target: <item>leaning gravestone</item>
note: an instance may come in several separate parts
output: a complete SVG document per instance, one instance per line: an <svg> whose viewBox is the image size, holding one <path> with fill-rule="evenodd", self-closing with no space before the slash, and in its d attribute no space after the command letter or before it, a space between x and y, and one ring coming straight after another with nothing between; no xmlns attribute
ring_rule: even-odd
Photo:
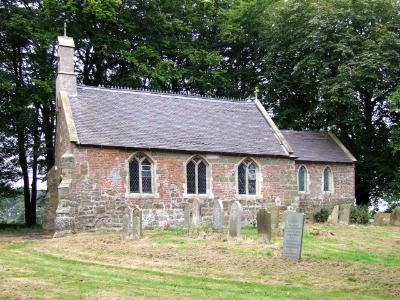
<svg viewBox="0 0 400 300"><path fill-rule="evenodd" d="M302 241L303 237L304 225L304 214L302 213L290 212L286 215L284 236L283 251L283 256L290 258L300 259L301 257Z"/></svg>
<svg viewBox="0 0 400 300"><path fill-rule="evenodd" d="M381 226L391 225L390 224L390 220L391 214L389 213L376 213L374 216L374 225Z"/></svg>
<svg viewBox="0 0 400 300"><path fill-rule="evenodd" d="M391 214L390 219L390 224L393 226L400 226L400 206L396 206L398 207L394 208Z"/></svg>
<svg viewBox="0 0 400 300"><path fill-rule="evenodd" d="M137 207L132 210L132 234L133 238L137 240L142 238L143 234L142 229L142 210Z"/></svg>
<svg viewBox="0 0 400 300"><path fill-rule="evenodd" d="M339 212L339 206L337 205L335 205L332 210L331 214L329 216L327 221L329 224L336 225L338 224Z"/></svg>
<svg viewBox="0 0 400 300"><path fill-rule="evenodd" d="M223 231L224 227L224 214L223 205L221 200L214 200L213 207L212 223L213 227L214 230L219 232Z"/></svg>
<svg viewBox="0 0 400 300"><path fill-rule="evenodd" d="M260 237L260 241L264 243L268 243L271 242L272 237L271 218L271 213L269 212L265 209L260 209L257 213L257 230Z"/></svg>
<svg viewBox="0 0 400 300"><path fill-rule="evenodd" d="M240 235L241 224L242 208L241 204L237 201L234 201L232 205L231 204L229 219L229 235L232 237L239 237Z"/></svg>
<svg viewBox="0 0 400 300"><path fill-rule="evenodd" d="M349 225L350 219L350 215L352 204L341 204L340 206L339 204L339 209L338 224L341 225Z"/></svg>

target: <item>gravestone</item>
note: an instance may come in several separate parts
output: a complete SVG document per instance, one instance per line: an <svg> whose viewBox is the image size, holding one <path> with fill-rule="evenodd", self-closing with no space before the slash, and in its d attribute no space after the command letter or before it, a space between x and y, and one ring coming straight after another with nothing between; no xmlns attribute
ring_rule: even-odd
<svg viewBox="0 0 400 300"><path fill-rule="evenodd" d="M191 208L191 223L194 225L196 225L200 223L201 222L200 211L200 207L199 203L197 199L194 199Z"/></svg>
<svg viewBox="0 0 400 300"><path fill-rule="evenodd" d="M381 226L385 226L390 224L391 214L389 213L376 213L374 217L374 225Z"/></svg>
<svg viewBox="0 0 400 300"><path fill-rule="evenodd" d="M122 221L122 229L123 235L127 240L131 235L132 229L132 225L129 211L125 214L124 215Z"/></svg>
<svg viewBox="0 0 400 300"><path fill-rule="evenodd" d="M186 202L185 204L184 202L184 225L186 228L190 228L191 226L191 208L190 203Z"/></svg>
<svg viewBox="0 0 400 300"><path fill-rule="evenodd" d="M273 206L268 207L268 210L271 214L271 223L272 229L275 229L279 227L279 207L275 205L271 205Z"/></svg>
<svg viewBox="0 0 400 300"><path fill-rule="evenodd" d="M234 201L232 205L231 204L229 219L229 235L232 237L239 237L240 235L241 224L242 208L241 204L237 201Z"/></svg>
<svg viewBox="0 0 400 300"><path fill-rule="evenodd" d="M393 226L400 226L400 206L396 206L398 207L394 208L391 214L390 219L390 224Z"/></svg>
<svg viewBox="0 0 400 300"><path fill-rule="evenodd" d="M288 212L286 216L285 225L284 237L283 250L283 256L290 258L300 259L301 257L302 242L303 238L304 224L304 213Z"/></svg>
<svg viewBox="0 0 400 300"><path fill-rule="evenodd" d="M349 225L350 219L350 215L352 204L341 204L340 206L339 204L339 209L338 224L341 225Z"/></svg>
<svg viewBox="0 0 400 300"><path fill-rule="evenodd" d="M214 200L213 205L212 225L214 230L219 232L223 231L224 227L224 212L223 205L221 200Z"/></svg>
<svg viewBox="0 0 400 300"><path fill-rule="evenodd" d="M337 205L335 205L332 210L331 214L329 216L327 221L329 224L336 225L338 224L339 212L339 206Z"/></svg>
<svg viewBox="0 0 400 300"><path fill-rule="evenodd" d="M142 210L137 207L132 210L132 237L137 240L142 238L143 234L142 229Z"/></svg>
<svg viewBox="0 0 400 300"><path fill-rule="evenodd" d="M265 209L260 209L257 213L257 230L260 237L260 241L264 243L268 243L271 242L272 237L271 218L271 213L269 212Z"/></svg>

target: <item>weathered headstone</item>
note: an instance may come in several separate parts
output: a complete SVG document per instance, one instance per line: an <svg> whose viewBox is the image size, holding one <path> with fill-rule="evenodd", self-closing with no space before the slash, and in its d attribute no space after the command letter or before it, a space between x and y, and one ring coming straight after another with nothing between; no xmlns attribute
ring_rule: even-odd
<svg viewBox="0 0 400 300"><path fill-rule="evenodd" d="M283 250L283 256L291 258L300 259L301 257L302 244L304 227L304 213L288 212L286 216L285 225L284 237Z"/></svg>
<svg viewBox="0 0 400 300"><path fill-rule="evenodd" d="M374 217L374 225L381 226L388 225L390 224L391 214L389 213L376 213Z"/></svg>
<svg viewBox="0 0 400 300"><path fill-rule="evenodd" d="M191 208L190 203L186 202L185 204L184 202L184 225L186 228L190 228L191 226Z"/></svg>
<svg viewBox="0 0 400 300"><path fill-rule="evenodd" d="M339 212L339 206L337 205L335 205L332 210L331 214L329 216L327 221L329 224L336 225L338 224Z"/></svg>
<svg viewBox="0 0 400 300"><path fill-rule="evenodd" d="M275 229L279 227L279 207L275 205L271 205L273 206L268 207L268 210L271 214L271 223L272 229Z"/></svg>
<svg viewBox="0 0 400 300"><path fill-rule="evenodd" d="M237 201L234 201L231 206L230 210L229 221L229 235L232 237L239 237L240 235L241 224L242 208L241 204Z"/></svg>
<svg viewBox="0 0 400 300"><path fill-rule="evenodd" d="M132 237L137 240L142 238L143 234L142 229L142 210L137 207L132 210Z"/></svg>
<svg viewBox="0 0 400 300"><path fill-rule="evenodd" d="M390 219L390 224L393 226L400 226L400 206L396 206L398 207L394 208L391 214Z"/></svg>
<svg viewBox="0 0 400 300"><path fill-rule="evenodd" d="M271 213L269 212L265 209L260 209L257 213L257 230L260 237L261 242L271 242L272 237L271 218Z"/></svg>
<svg viewBox="0 0 400 300"><path fill-rule="evenodd" d="M350 219L350 215L352 204L342 204L340 205L339 206L339 212L338 221L339 225L349 225Z"/></svg>
<svg viewBox="0 0 400 300"><path fill-rule="evenodd" d="M224 212L223 205L221 200L214 200L213 206L213 210L212 221L213 229L218 232L223 231L224 225Z"/></svg>
<svg viewBox="0 0 400 300"><path fill-rule="evenodd" d="M124 215L122 221L122 231L125 238L128 239L130 237L131 233L131 228L132 228L131 224L131 220L129 211L125 214Z"/></svg>
<svg viewBox="0 0 400 300"><path fill-rule="evenodd" d="M200 223L201 222L200 211L200 207L199 203L197 199L194 199L191 208L191 223L194 225L196 225Z"/></svg>

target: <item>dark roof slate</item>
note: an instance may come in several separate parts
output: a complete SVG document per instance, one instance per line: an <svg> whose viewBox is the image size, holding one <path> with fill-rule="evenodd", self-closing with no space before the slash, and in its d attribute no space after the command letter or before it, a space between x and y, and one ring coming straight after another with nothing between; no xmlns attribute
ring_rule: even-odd
<svg viewBox="0 0 400 300"><path fill-rule="evenodd" d="M317 131L303 131L285 130L281 130L282 133L291 146L298 161L323 162L348 163L354 163L347 155L329 135L327 132Z"/></svg>
<svg viewBox="0 0 400 300"><path fill-rule="evenodd" d="M77 131L79 144L135 148L144 149L158 149L224 153L284 156L289 156L258 109L255 103L251 101L233 101L217 99L129 90L99 88L80 86L78 90L77 96L70 98L72 113Z"/></svg>

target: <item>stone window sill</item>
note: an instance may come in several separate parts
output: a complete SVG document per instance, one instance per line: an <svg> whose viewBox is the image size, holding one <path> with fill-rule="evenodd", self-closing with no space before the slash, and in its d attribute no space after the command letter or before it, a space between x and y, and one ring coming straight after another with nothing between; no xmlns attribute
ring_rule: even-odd
<svg viewBox="0 0 400 300"><path fill-rule="evenodd" d="M125 196L127 198L160 198L159 193L150 193L152 194L146 193L126 193Z"/></svg>
<svg viewBox="0 0 400 300"><path fill-rule="evenodd" d="M200 199L214 199L214 195L212 194L188 194L184 193L183 196L183 198L187 199L191 199L195 198Z"/></svg>
<svg viewBox="0 0 400 300"><path fill-rule="evenodd" d="M235 197L240 200L257 200L262 199L262 196L260 195L243 194L236 194Z"/></svg>

